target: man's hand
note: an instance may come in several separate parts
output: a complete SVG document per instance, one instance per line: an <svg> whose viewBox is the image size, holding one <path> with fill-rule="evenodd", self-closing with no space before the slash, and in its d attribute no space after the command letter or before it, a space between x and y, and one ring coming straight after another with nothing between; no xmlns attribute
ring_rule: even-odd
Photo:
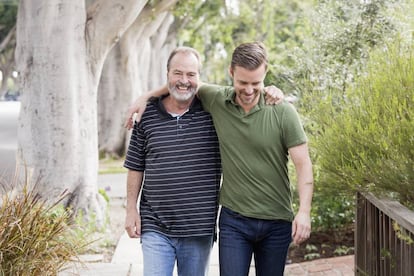
<svg viewBox="0 0 414 276"><path fill-rule="evenodd" d="M284 99L285 98L283 93L280 89L275 86L270 86L264 87L266 104L273 105L281 103Z"/></svg>
<svg viewBox="0 0 414 276"><path fill-rule="evenodd" d="M130 238L139 238L141 235L141 221L140 216L137 210L130 210L132 211L127 211L127 214L125 222L125 229L128 234Z"/></svg>
<svg viewBox="0 0 414 276"><path fill-rule="evenodd" d="M127 118L123 126L129 130L133 128L134 120L133 121L134 114L136 114L135 121L140 122L142 115L145 111L147 102L150 98L155 97L157 98L163 95L165 95L169 93L167 85L164 85L160 87L147 93L140 94L142 95L137 98L137 99L128 109Z"/></svg>
<svg viewBox="0 0 414 276"><path fill-rule="evenodd" d="M306 240L310 237L311 227L310 214L303 212L298 212L292 224L292 235L293 243L297 245L298 245Z"/></svg>
<svg viewBox="0 0 414 276"><path fill-rule="evenodd" d="M146 109L147 99L146 97L140 97L128 108L127 117L127 118L123 126L129 130L133 128L134 120L134 114L136 115L135 117L135 121L139 122L141 119L142 115Z"/></svg>

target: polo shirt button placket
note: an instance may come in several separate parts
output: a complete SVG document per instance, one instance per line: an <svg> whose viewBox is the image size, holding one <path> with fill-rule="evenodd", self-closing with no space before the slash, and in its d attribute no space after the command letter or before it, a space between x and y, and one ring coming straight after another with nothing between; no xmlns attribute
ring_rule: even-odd
<svg viewBox="0 0 414 276"><path fill-rule="evenodd" d="M179 116L176 117L177 127L177 136L180 135L180 131L181 131L183 127L181 123L180 124L181 120L181 117Z"/></svg>

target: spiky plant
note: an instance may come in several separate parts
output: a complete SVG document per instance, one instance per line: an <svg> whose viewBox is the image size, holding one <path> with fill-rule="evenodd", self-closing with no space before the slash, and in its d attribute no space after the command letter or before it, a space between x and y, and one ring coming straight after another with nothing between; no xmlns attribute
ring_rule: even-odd
<svg viewBox="0 0 414 276"><path fill-rule="evenodd" d="M64 210L60 203L65 196L65 192L52 203L39 197L34 190L27 185L21 191L13 194L3 195L0 210L0 275L55 275L69 262L79 262L78 253L86 246L86 242L80 239L71 228L70 223L70 214L68 210Z"/></svg>

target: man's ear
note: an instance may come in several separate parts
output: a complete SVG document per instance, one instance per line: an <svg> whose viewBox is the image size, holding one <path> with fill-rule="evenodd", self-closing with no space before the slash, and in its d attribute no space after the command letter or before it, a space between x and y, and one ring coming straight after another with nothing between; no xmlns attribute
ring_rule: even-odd
<svg viewBox="0 0 414 276"><path fill-rule="evenodd" d="M232 79L233 79L234 75L234 71L232 67L230 65L229 69L229 73Z"/></svg>

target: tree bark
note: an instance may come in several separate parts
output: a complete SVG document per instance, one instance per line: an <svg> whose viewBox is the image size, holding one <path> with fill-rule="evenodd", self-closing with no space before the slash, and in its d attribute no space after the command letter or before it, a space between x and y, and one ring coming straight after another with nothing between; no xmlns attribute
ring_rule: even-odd
<svg viewBox="0 0 414 276"><path fill-rule="evenodd" d="M0 43L0 70L2 73L2 78L0 86L0 99L4 96L8 90L8 80L11 76L14 69L14 55L16 30L16 26L13 26L10 30L6 36Z"/></svg>
<svg viewBox="0 0 414 276"><path fill-rule="evenodd" d="M151 36L150 40L151 48L152 49L151 54L149 76L148 86L146 91L154 89L159 87L159 86L167 83L167 69L166 67L168 58L172 50L177 47L176 34L170 36L173 30L172 31L171 27L174 21L174 17L170 13L165 17L163 22L158 30L156 35Z"/></svg>
<svg viewBox="0 0 414 276"><path fill-rule="evenodd" d="M126 131L123 125L123 120L126 118L124 112L130 102L130 98L128 93L125 93L123 81L124 79L119 72L123 72L121 61L122 54L118 43L110 52L105 62L98 90L98 124L99 150L101 156L119 158L123 155L125 148Z"/></svg>
<svg viewBox="0 0 414 276"><path fill-rule="evenodd" d="M105 67L100 81L99 88L98 106L99 114L99 148L101 155L118 158L124 155L129 136L123 125L126 116L125 112L129 104L141 93L148 91L149 87L157 87L166 82L162 82L163 78L152 78L151 74L155 71L158 76L160 73L160 68L155 69L152 63L154 60L156 66L163 65L163 74L166 75L166 59L165 55L156 56L152 53L157 53L163 46L166 37L165 33L168 29L173 20L172 15L166 11L178 1L175 0L164 0L154 7L146 7L140 14L133 24L122 37L118 45L113 48L105 63ZM152 43L151 36L158 37L156 48Z"/></svg>
<svg viewBox="0 0 414 276"><path fill-rule="evenodd" d="M70 195L64 202L67 207L71 207L75 211L82 210L86 213L95 212L99 223L103 221L102 206L97 187L98 157L97 114L97 88L105 57L111 48L133 22L141 11L147 1L127 0L97 0L86 11L85 0L21 0L18 9L16 59L22 89L21 108L18 130L18 153L19 165L29 172L33 180L38 180L36 188L41 196L52 199L66 189Z"/></svg>

